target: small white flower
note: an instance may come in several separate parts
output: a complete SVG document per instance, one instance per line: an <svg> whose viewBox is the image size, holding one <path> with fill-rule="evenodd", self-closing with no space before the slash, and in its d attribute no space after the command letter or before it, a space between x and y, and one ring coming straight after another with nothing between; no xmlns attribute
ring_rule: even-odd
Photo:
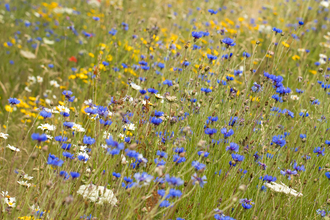
<svg viewBox="0 0 330 220"><path fill-rule="evenodd" d="M80 151L85 152L87 149L88 148L86 144L85 146L80 146Z"/></svg>
<svg viewBox="0 0 330 220"><path fill-rule="evenodd" d="M77 193L83 196L83 198L86 198L93 202L96 202L96 204L110 203L111 205L115 206L118 201L113 192L103 186L97 186L93 184L89 184L91 185L81 185L78 190Z"/></svg>
<svg viewBox="0 0 330 220"><path fill-rule="evenodd" d="M51 125L47 123L48 124L42 124L36 128L43 130L43 131L48 130L49 131L53 131L57 128L56 127L55 125Z"/></svg>
<svg viewBox="0 0 330 220"><path fill-rule="evenodd" d="M28 181L17 181L17 183L23 186L25 186L29 188L32 184L27 182Z"/></svg>
<svg viewBox="0 0 330 220"><path fill-rule="evenodd" d="M105 149L109 148L108 147L106 144L102 144L101 147Z"/></svg>
<svg viewBox="0 0 330 220"><path fill-rule="evenodd" d="M8 197L10 198L5 198L4 200L6 204L10 207L15 207L16 205L16 201L15 197Z"/></svg>
<svg viewBox="0 0 330 220"><path fill-rule="evenodd" d="M2 197L10 197L8 193L8 191L2 191L1 194Z"/></svg>
<svg viewBox="0 0 330 220"><path fill-rule="evenodd" d="M164 97L159 94L155 94L155 97L158 99L164 99Z"/></svg>
<svg viewBox="0 0 330 220"><path fill-rule="evenodd" d="M128 124L127 124L123 126L125 128L130 131L134 131L136 128L134 124L132 123Z"/></svg>
<svg viewBox="0 0 330 220"><path fill-rule="evenodd" d="M64 106L60 105L57 106L52 109L55 110L56 112L56 110L60 112L63 112L70 113L70 109Z"/></svg>
<svg viewBox="0 0 330 220"><path fill-rule="evenodd" d="M134 90L141 90L142 88L142 87L132 82L130 85Z"/></svg>
<svg viewBox="0 0 330 220"><path fill-rule="evenodd" d="M104 131L103 136L104 139L110 139L108 138L112 137L112 135L106 131Z"/></svg>
<svg viewBox="0 0 330 220"><path fill-rule="evenodd" d="M50 85L56 87L57 88L61 86L56 82L58 81L53 80L51 82L50 80Z"/></svg>
<svg viewBox="0 0 330 220"><path fill-rule="evenodd" d="M72 128L72 130L79 132L85 132L85 128L84 128L80 125L79 124L75 124Z"/></svg>
<svg viewBox="0 0 330 220"><path fill-rule="evenodd" d="M296 51L300 52L304 52L307 51L303 48L301 48Z"/></svg>
<svg viewBox="0 0 330 220"><path fill-rule="evenodd" d="M48 105L51 104L51 100L49 99L45 99L45 101Z"/></svg>
<svg viewBox="0 0 330 220"><path fill-rule="evenodd" d="M292 95L289 97L293 100L299 100L299 97L296 95Z"/></svg>
<svg viewBox="0 0 330 220"><path fill-rule="evenodd" d="M330 4L330 2L328 1L322 1L321 0L320 5L326 8L328 8Z"/></svg>
<svg viewBox="0 0 330 220"><path fill-rule="evenodd" d="M85 100L84 103L85 105L92 106L93 104L93 103L92 99L88 99L90 100Z"/></svg>
<svg viewBox="0 0 330 220"><path fill-rule="evenodd" d="M0 138L7 139L9 135L4 133L1 133L0 131Z"/></svg>
<svg viewBox="0 0 330 220"><path fill-rule="evenodd" d="M124 139L125 137L125 135L121 133L118 135L121 139Z"/></svg>
<svg viewBox="0 0 330 220"><path fill-rule="evenodd" d="M28 92L32 92L31 88L30 90L27 86L23 89Z"/></svg>
<svg viewBox="0 0 330 220"><path fill-rule="evenodd" d="M21 150L13 146L8 144L7 147L8 148L13 151L18 152Z"/></svg>
<svg viewBox="0 0 330 220"><path fill-rule="evenodd" d="M38 83L42 83L43 82L43 78L41 76L37 76L37 81Z"/></svg>
<svg viewBox="0 0 330 220"><path fill-rule="evenodd" d="M36 77L34 76L28 76L28 80L27 81L31 84L37 83L36 82Z"/></svg>
<svg viewBox="0 0 330 220"><path fill-rule="evenodd" d="M48 140L52 140L54 138L52 136L47 134L46 136Z"/></svg>
<svg viewBox="0 0 330 220"><path fill-rule="evenodd" d="M121 154L121 163L125 165L126 163L127 165L127 160L124 154Z"/></svg>
<svg viewBox="0 0 330 220"><path fill-rule="evenodd" d="M281 192L286 194L296 196L294 197L299 197L303 196L303 194L298 192L295 190L287 186L281 182L280 184L279 184L275 182L270 182L272 183L266 183L265 185L272 190L276 192Z"/></svg>
<svg viewBox="0 0 330 220"><path fill-rule="evenodd" d="M23 179L28 180L32 180L33 178L34 177L27 175L29 174L25 174L23 177Z"/></svg>
<svg viewBox="0 0 330 220"><path fill-rule="evenodd" d="M323 54L319 54L319 58L320 56L319 60L320 64L325 64L327 60L327 56Z"/></svg>

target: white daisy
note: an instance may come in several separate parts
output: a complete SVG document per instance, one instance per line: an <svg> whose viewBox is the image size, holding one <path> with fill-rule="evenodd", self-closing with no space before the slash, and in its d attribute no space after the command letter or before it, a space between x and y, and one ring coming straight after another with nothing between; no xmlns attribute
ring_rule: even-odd
<svg viewBox="0 0 330 220"><path fill-rule="evenodd" d="M50 85L56 87L57 88L61 86L56 82L58 81L53 80L51 82L50 80Z"/></svg>
<svg viewBox="0 0 330 220"><path fill-rule="evenodd" d="M25 174L23 177L23 179L28 180L32 180L33 178L34 177L27 175L29 174Z"/></svg>
<svg viewBox="0 0 330 220"><path fill-rule="evenodd" d="M8 148L13 151L18 152L21 150L13 146L8 144L7 147Z"/></svg>
<svg viewBox="0 0 330 220"><path fill-rule="evenodd" d="M130 85L134 90L141 90L142 88L142 87L132 82Z"/></svg>
<svg viewBox="0 0 330 220"><path fill-rule="evenodd" d="M1 133L0 131L0 138L7 139L9 135L4 133Z"/></svg>
<svg viewBox="0 0 330 220"><path fill-rule="evenodd" d="M10 207L15 207L16 205L16 201L15 197L11 197L9 198L5 198L4 200L6 204Z"/></svg>
<svg viewBox="0 0 330 220"><path fill-rule="evenodd" d="M43 78L41 76L37 76L37 81L38 83L42 83L43 82Z"/></svg>
<svg viewBox="0 0 330 220"><path fill-rule="evenodd" d="M53 131L57 128L56 127L55 125L51 125L47 123L46 124L42 124L36 128L43 130L43 131L48 130L49 131Z"/></svg>
<svg viewBox="0 0 330 220"><path fill-rule="evenodd" d="M85 132L85 130L81 125L77 124L75 124L72 128L72 130L79 132Z"/></svg>
<svg viewBox="0 0 330 220"><path fill-rule="evenodd" d="M123 126L125 128L130 131L134 131L136 128L134 124L132 123L128 124L127 124Z"/></svg>
<svg viewBox="0 0 330 220"><path fill-rule="evenodd" d="M28 181L17 181L17 183L23 186L25 186L29 188L32 184L27 182Z"/></svg>

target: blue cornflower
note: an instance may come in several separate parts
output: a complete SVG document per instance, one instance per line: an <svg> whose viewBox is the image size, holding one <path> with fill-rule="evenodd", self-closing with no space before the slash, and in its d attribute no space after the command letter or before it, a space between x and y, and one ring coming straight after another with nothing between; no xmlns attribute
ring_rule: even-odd
<svg viewBox="0 0 330 220"><path fill-rule="evenodd" d="M72 92L68 90L64 90L62 93L68 100L69 102L73 102L75 98L76 97L71 95L74 94Z"/></svg>
<svg viewBox="0 0 330 220"><path fill-rule="evenodd" d="M85 135L83 139L83 143L89 145L91 145L95 143L95 139L94 139L90 137Z"/></svg>
<svg viewBox="0 0 330 220"><path fill-rule="evenodd" d="M153 94L159 93L157 92L159 91L153 88L149 88L147 91Z"/></svg>
<svg viewBox="0 0 330 220"><path fill-rule="evenodd" d="M214 129L208 128L207 128L204 130L205 134L206 134L210 136L211 136L217 132L217 129L213 128Z"/></svg>
<svg viewBox="0 0 330 220"><path fill-rule="evenodd" d="M167 153L162 151L160 151L158 150L156 154L158 156L161 158L167 158Z"/></svg>
<svg viewBox="0 0 330 220"><path fill-rule="evenodd" d="M231 142L233 143L230 143L230 145L226 147L226 150L232 152L238 152L239 150L239 145L235 143Z"/></svg>
<svg viewBox="0 0 330 220"><path fill-rule="evenodd" d="M8 101L10 105L16 105L20 103L20 100L19 100L15 98L9 98Z"/></svg>
<svg viewBox="0 0 330 220"><path fill-rule="evenodd" d="M228 129L228 130L227 132L227 128L221 128L220 133L221 131L221 135L222 133L224 137L227 138L233 135L234 134L234 130L232 129Z"/></svg>
<svg viewBox="0 0 330 220"><path fill-rule="evenodd" d="M219 13L218 12L218 10L209 9L208 11L211 15Z"/></svg>
<svg viewBox="0 0 330 220"><path fill-rule="evenodd" d="M164 115L164 112L158 111L156 109L154 114L156 117L160 117Z"/></svg>
<svg viewBox="0 0 330 220"><path fill-rule="evenodd" d="M157 126L162 123L163 120L161 118L153 117L151 119L151 123L152 123Z"/></svg>
<svg viewBox="0 0 330 220"><path fill-rule="evenodd" d="M70 174L72 178L73 179L77 178L81 175L77 172L70 172Z"/></svg>
<svg viewBox="0 0 330 220"><path fill-rule="evenodd" d="M320 217L325 217L326 215L326 211L324 210L319 209L315 211L318 212L316 213L322 216Z"/></svg>
<svg viewBox="0 0 330 220"><path fill-rule="evenodd" d="M69 179L69 174L65 171L60 171L59 175L65 179Z"/></svg>
<svg viewBox="0 0 330 220"><path fill-rule="evenodd" d="M200 38L203 37L203 32L199 32L193 31L192 34L192 38L193 36L195 41Z"/></svg>
<svg viewBox="0 0 330 220"><path fill-rule="evenodd" d="M325 172L325 176L329 179L330 179L330 172Z"/></svg>
<svg viewBox="0 0 330 220"><path fill-rule="evenodd" d="M243 161L244 160L244 156L237 154L231 154L233 161L231 161L229 162L230 166L236 166L237 163Z"/></svg>
<svg viewBox="0 0 330 220"><path fill-rule="evenodd" d="M280 173L285 176L288 176L288 179L291 180L291 175L297 175L297 171L295 170L292 171L289 169L285 170L281 170Z"/></svg>
<svg viewBox="0 0 330 220"><path fill-rule="evenodd" d="M211 63L214 59L215 61L218 57L211 54L207 54L207 57L210 61Z"/></svg>
<svg viewBox="0 0 330 220"><path fill-rule="evenodd" d="M172 176L171 178L168 173L167 175L166 173L165 180L169 185L174 186L174 187L179 186L184 184L184 181L178 177L179 178Z"/></svg>
<svg viewBox="0 0 330 220"><path fill-rule="evenodd" d="M236 44L233 39L229 38L224 38L221 42L225 44L226 44L227 48L230 46L235 46Z"/></svg>
<svg viewBox="0 0 330 220"><path fill-rule="evenodd" d="M47 160L47 164L50 165L61 167L63 165L64 161L62 160L61 160L54 155L50 154L49 155Z"/></svg>
<svg viewBox="0 0 330 220"><path fill-rule="evenodd" d="M251 209L253 204L255 204L251 201L253 200L244 199L241 199L240 202L241 203L243 208L246 209Z"/></svg>
<svg viewBox="0 0 330 220"><path fill-rule="evenodd" d="M174 155L173 158L173 162L178 163L176 164L182 163L186 161L186 158L184 157L182 157L178 155Z"/></svg>
<svg viewBox="0 0 330 220"><path fill-rule="evenodd" d="M173 86L173 82L170 80L164 80L163 83L165 85L167 85L170 86L168 87Z"/></svg>
<svg viewBox="0 0 330 220"><path fill-rule="evenodd" d="M275 34L280 33L282 33L282 30L275 27L272 29L275 33Z"/></svg>
<svg viewBox="0 0 330 220"><path fill-rule="evenodd" d="M208 182L204 180L206 180L207 179L205 175L202 177L198 177L198 176L195 172L192 177L191 175L191 180L193 180L193 185L197 184L201 187L203 188L204 184Z"/></svg>
<svg viewBox="0 0 330 220"><path fill-rule="evenodd" d="M195 169L197 171L204 170L206 167L206 165L201 163L197 161L193 161L192 164L192 165Z"/></svg>
<svg viewBox="0 0 330 220"><path fill-rule="evenodd" d="M141 183L145 184L143 185L148 185L150 183L153 178L154 177L145 172L141 173L143 174L139 173L135 173L134 175L134 179L135 178L138 184Z"/></svg>
<svg viewBox="0 0 330 220"><path fill-rule="evenodd" d="M69 158L70 159L74 159L74 154L72 154L68 152L64 151L62 154L63 156Z"/></svg>
<svg viewBox="0 0 330 220"><path fill-rule="evenodd" d="M68 138L67 137L57 136L53 138L55 139L55 140L60 142L64 142L67 141Z"/></svg>
<svg viewBox="0 0 330 220"><path fill-rule="evenodd" d="M243 57L249 58L250 57L252 56L248 53L246 52L243 52Z"/></svg>
<svg viewBox="0 0 330 220"><path fill-rule="evenodd" d="M117 31L116 29L111 29L113 30L109 31L109 34L113 36L116 35Z"/></svg>
<svg viewBox="0 0 330 220"><path fill-rule="evenodd" d="M167 207L171 205L169 201L165 200L161 202L159 206L160 207Z"/></svg>
<svg viewBox="0 0 330 220"><path fill-rule="evenodd" d="M201 91L206 93L207 94L213 91L209 88L201 88Z"/></svg>
<svg viewBox="0 0 330 220"><path fill-rule="evenodd" d="M31 137L33 140L37 140L39 143L47 140L47 138L46 134L33 133L31 136Z"/></svg>
<svg viewBox="0 0 330 220"><path fill-rule="evenodd" d="M303 21L299 21L298 23L300 26L305 24L304 23Z"/></svg>
<svg viewBox="0 0 330 220"><path fill-rule="evenodd" d="M63 150L70 150L71 146L71 144L63 143L61 147Z"/></svg>
<svg viewBox="0 0 330 220"><path fill-rule="evenodd" d="M305 112L301 112L300 111L299 116L304 117L308 117L309 115L309 113L308 112L304 113Z"/></svg>
<svg viewBox="0 0 330 220"><path fill-rule="evenodd" d="M321 155L324 156L325 155L324 150L325 152L325 148L322 149L321 147L318 147L314 149L313 152L317 154L317 156Z"/></svg>
<svg viewBox="0 0 330 220"><path fill-rule="evenodd" d="M113 172L112 175L117 178L120 178L121 176L121 174L119 173Z"/></svg>
<svg viewBox="0 0 330 220"><path fill-rule="evenodd" d="M277 179L275 176L273 177L269 175L265 175L263 178L263 181L267 181L268 183L272 182L275 182Z"/></svg>
<svg viewBox="0 0 330 220"><path fill-rule="evenodd" d="M305 169L304 165L298 166L297 165L296 161L293 165L293 168L297 171L305 171Z"/></svg>
<svg viewBox="0 0 330 220"><path fill-rule="evenodd" d="M51 112L48 112L44 110L43 109L40 113L40 117L41 115L44 119L49 118L53 115L52 114Z"/></svg>
<svg viewBox="0 0 330 220"><path fill-rule="evenodd" d="M271 145L274 144L281 147L285 146L286 142L285 137L282 135L278 135L276 136L277 135L273 136L272 140Z"/></svg>

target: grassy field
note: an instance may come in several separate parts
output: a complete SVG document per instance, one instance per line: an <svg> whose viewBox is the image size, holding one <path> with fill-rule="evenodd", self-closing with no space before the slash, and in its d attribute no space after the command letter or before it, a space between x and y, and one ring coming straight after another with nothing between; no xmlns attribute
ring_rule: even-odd
<svg viewBox="0 0 330 220"><path fill-rule="evenodd" d="M329 1L314 0L286 0L280 1L248 0L185 0L144 1L140 0L70 0L53 2L10 0L0 3L1 58L0 75L0 219L206 219L330 219L330 140L328 128L330 84L329 65L330 31Z"/></svg>

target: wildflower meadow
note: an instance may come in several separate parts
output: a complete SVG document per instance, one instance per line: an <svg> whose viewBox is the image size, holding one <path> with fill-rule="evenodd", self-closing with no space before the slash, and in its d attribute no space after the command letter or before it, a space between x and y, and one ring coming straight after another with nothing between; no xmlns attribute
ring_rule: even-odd
<svg viewBox="0 0 330 220"><path fill-rule="evenodd" d="M107 219L115 220L138 219L180 220L209 219L223 220L310 219L330 219L330 126L328 122L330 105L330 1L324 0L77 0L43 1L39 0L0 0L0 43L1 47L0 102L0 219L98 220Z"/></svg>

